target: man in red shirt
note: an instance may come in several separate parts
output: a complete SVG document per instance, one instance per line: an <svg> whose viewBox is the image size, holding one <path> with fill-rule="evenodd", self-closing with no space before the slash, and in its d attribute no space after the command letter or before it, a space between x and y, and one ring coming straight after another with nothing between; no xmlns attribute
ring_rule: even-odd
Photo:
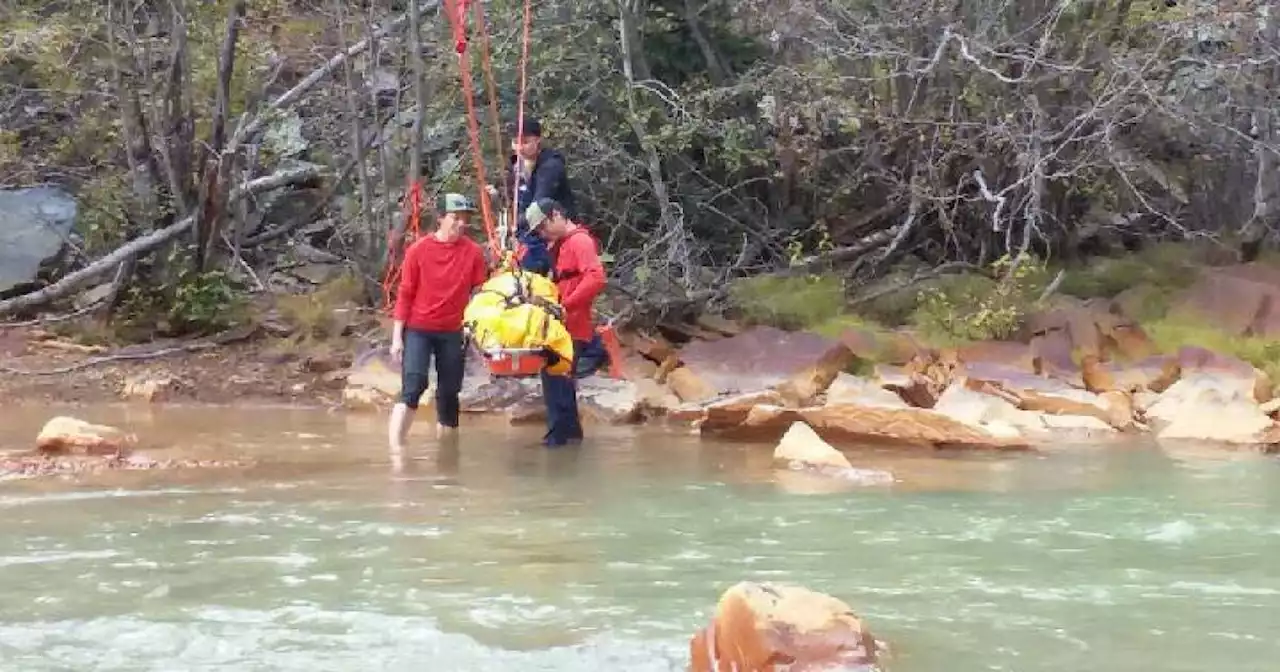
<svg viewBox="0 0 1280 672"><path fill-rule="evenodd" d="M465 368L462 326L464 310L474 291L487 280L487 267L481 247L465 235L475 210L473 202L463 195L450 193L443 196L436 230L410 245L406 251L395 305L391 353L393 359L402 363L402 387L399 401L393 409L389 424L390 446L395 455L402 451L420 399L428 387L428 375L433 359L437 376L436 407L438 437L455 432L459 426L460 404L459 398Z"/></svg>
<svg viewBox="0 0 1280 672"><path fill-rule="evenodd" d="M595 358L594 365L599 366L597 350L602 350L594 326L593 302L606 285L606 278L595 240L588 231L568 218L562 205L552 199L542 198L531 204L526 211L526 219L530 230L548 241L552 260L552 278L556 283L564 315L563 322L574 343L575 365L568 376L555 376L543 371L541 375L547 414L548 430L543 442L549 445L561 445L582 440L583 435L577 403L575 378L584 371L579 365L589 358Z"/></svg>

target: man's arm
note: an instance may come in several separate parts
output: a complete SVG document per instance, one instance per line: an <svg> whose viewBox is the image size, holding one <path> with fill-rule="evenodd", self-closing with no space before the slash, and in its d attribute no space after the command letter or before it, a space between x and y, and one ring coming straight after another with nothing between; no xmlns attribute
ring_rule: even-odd
<svg viewBox="0 0 1280 672"><path fill-rule="evenodd" d="M561 253L570 252L578 263L573 265L580 269L581 279L577 284L572 293L562 297L561 305L568 311L588 307L605 287L607 281L603 266L595 247L595 242L590 236L582 235L569 240L569 250L562 249Z"/></svg>
<svg viewBox="0 0 1280 672"><path fill-rule="evenodd" d="M485 256L485 252L477 246L472 266L469 285L473 295L488 279L490 266ZM501 263L501 259L495 259L495 267Z"/></svg>
<svg viewBox="0 0 1280 672"><path fill-rule="evenodd" d="M418 290L419 270L419 261L416 253L417 247L410 246L406 251L394 308L393 319L393 331L392 335L393 343L402 343L403 339L405 323L411 314L411 309Z"/></svg>

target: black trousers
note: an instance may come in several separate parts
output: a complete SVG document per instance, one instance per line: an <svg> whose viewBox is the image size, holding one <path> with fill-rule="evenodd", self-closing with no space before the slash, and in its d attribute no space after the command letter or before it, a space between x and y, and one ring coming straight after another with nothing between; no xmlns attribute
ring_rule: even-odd
<svg viewBox="0 0 1280 672"><path fill-rule="evenodd" d="M577 357L568 375L560 376L550 375L544 368L540 375L546 412L547 431L542 442L549 446L561 446L581 441L584 435L581 422L576 390L576 374ZM575 341L574 346L576 356L585 342ZM548 352L548 365L556 363L557 359L552 353Z"/></svg>
<svg viewBox="0 0 1280 672"><path fill-rule="evenodd" d="M436 411L439 424L453 428L458 427L460 414L460 394L465 368L465 354L462 332L443 332L423 331L405 328L400 401L412 410L418 408L420 400L428 387L429 373L433 360L437 376L436 401Z"/></svg>

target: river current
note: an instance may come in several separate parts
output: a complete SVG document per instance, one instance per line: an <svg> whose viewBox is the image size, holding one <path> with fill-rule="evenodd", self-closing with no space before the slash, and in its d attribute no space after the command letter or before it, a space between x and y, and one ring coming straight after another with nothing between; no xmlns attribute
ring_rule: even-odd
<svg viewBox="0 0 1280 672"><path fill-rule="evenodd" d="M17 672L226 670L275 672L615 670L665 672L686 669L689 636L708 621L720 592L740 579L793 582L843 598L894 648L894 672L1275 671L1280 646L1280 460L1207 448L1169 450L1153 445L1056 447L1039 456L927 455L917 452L850 452L856 465L893 471L899 485L834 491L770 466L770 446L715 444L678 432L595 427L581 448L549 451L535 445L539 430L471 420L455 450L439 450L425 438L399 469L387 457L380 418L288 409L139 409L92 407L72 411L77 417L127 426L151 446L180 446L183 455L255 458L258 466L226 470L118 473L78 484L50 479L0 482L0 670ZM25 449L54 409L0 410L0 451Z"/></svg>

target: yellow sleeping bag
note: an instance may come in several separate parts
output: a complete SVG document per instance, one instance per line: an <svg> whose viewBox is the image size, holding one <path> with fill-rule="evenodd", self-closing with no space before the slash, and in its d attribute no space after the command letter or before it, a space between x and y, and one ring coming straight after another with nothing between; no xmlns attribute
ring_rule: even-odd
<svg viewBox="0 0 1280 672"><path fill-rule="evenodd" d="M561 320L552 313L560 310L557 287L548 279L540 274L516 271L500 273L489 279L471 299L464 312L464 326L479 349L486 352L494 352L506 349L548 349L559 357L559 361L546 370L553 375L569 375L574 354L572 340Z"/></svg>

